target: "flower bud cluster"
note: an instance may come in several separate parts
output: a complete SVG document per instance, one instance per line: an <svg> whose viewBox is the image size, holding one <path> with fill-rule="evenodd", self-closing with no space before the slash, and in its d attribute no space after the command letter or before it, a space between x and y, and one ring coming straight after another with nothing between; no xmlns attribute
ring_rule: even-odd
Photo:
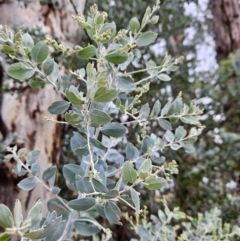
<svg viewBox="0 0 240 241"><path fill-rule="evenodd" d="M142 122L140 126L141 126L141 130L140 131L142 140L147 134L147 127L146 122Z"/></svg>
<svg viewBox="0 0 240 241"><path fill-rule="evenodd" d="M82 49L82 47L78 45L77 45L73 48L77 51L83 50Z"/></svg>
<svg viewBox="0 0 240 241"><path fill-rule="evenodd" d="M110 29L108 29L108 30L98 35L93 35L94 40L99 41L97 42L108 41L111 37L112 33Z"/></svg>
<svg viewBox="0 0 240 241"><path fill-rule="evenodd" d="M63 44L59 44L56 42L57 41L49 38L46 39L46 45L47 43L50 47L51 46L57 50L63 52L64 57L65 56L68 56L72 54L74 51L71 47L67 46L69 47L65 47Z"/></svg>
<svg viewBox="0 0 240 241"><path fill-rule="evenodd" d="M12 39L13 33L11 29L6 26L0 25L0 39L3 41L7 41L8 39Z"/></svg>
<svg viewBox="0 0 240 241"><path fill-rule="evenodd" d="M85 17L81 14L77 15L78 16L73 15L72 17L78 24L79 26L85 29L92 29L93 27L88 23L86 21Z"/></svg>
<svg viewBox="0 0 240 241"><path fill-rule="evenodd" d="M176 58L174 63L175 65L182 64L184 59L184 56L180 56L182 57Z"/></svg>
<svg viewBox="0 0 240 241"><path fill-rule="evenodd" d="M137 86L136 91L139 92L141 93L138 95L134 95L138 98L140 98L141 97L143 93L148 92L150 87L150 83L149 82L144 85L140 87L138 87Z"/></svg>
<svg viewBox="0 0 240 241"><path fill-rule="evenodd" d="M93 18L98 14L98 6L95 4L94 4L90 7L89 16Z"/></svg>
<svg viewBox="0 0 240 241"><path fill-rule="evenodd" d="M102 14L101 14L103 17L103 22L107 19L108 15L106 12L102 12Z"/></svg>
<svg viewBox="0 0 240 241"><path fill-rule="evenodd" d="M114 41L118 41L124 37L128 32L129 31L125 29L121 29L121 31L120 29L114 39Z"/></svg>
<svg viewBox="0 0 240 241"><path fill-rule="evenodd" d="M22 37L19 37L19 38L15 43L16 48L19 49L21 47L22 41Z"/></svg>
<svg viewBox="0 0 240 241"><path fill-rule="evenodd" d="M167 163L164 164L165 174L167 181L170 181L168 182L172 181L170 175L177 174L179 173L177 162L174 160L171 161L171 162L167 164Z"/></svg>
<svg viewBox="0 0 240 241"><path fill-rule="evenodd" d="M126 45L120 48L120 51L124 53L127 53L136 47L136 44L131 43L127 43Z"/></svg>
<svg viewBox="0 0 240 241"><path fill-rule="evenodd" d="M78 16L73 15L72 18L79 24L86 23L86 20L84 16L82 15L76 15Z"/></svg>
<svg viewBox="0 0 240 241"><path fill-rule="evenodd" d="M105 60L104 58L99 58L97 61L97 68L101 73L102 71L100 70L102 70L106 71L104 66L105 66L106 61Z"/></svg>

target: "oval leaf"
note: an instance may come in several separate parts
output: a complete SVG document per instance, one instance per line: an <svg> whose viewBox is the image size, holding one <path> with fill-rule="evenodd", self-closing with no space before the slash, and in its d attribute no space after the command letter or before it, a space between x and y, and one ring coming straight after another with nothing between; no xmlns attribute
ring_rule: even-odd
<svg viewBox="0 0 240 241"><path fill-rule="evenodd" d="M145 159L142 163L139 169L139 171L146 172L147 172L147 173L151 171L152 167L152 163L150 159Z"/></svg>
<svg viewBox="0 0 240 241"><path fill-rule="evenodd" d="M53 82L56 82L59 77L59 67L57 63L55 62L54 61L54 65L53 72L51 74L51 78Z"/></svg>
<svg viewBox="0 0 240 241"><path fill-rule="evenodd" d="M129 90L133 89L135 85L134 86L134 81L129 77L122 76L117 78L118 87L125 90Z"/></svg>
<svg viewBox="0 0 240 241"><path fill-rule="evenodd" d="M91 121L98 125L98 126L107 124L108 123L111 121L111 117L106 113L102 111L95 109L94 109L90 111L90 115Z"/></svg>
<svg viewBox="0 0 240 241"><path fill-rule="evenodd" d="M86 236L91 236L99 232L102 229L98 226L100 226L97 221L91 218L87 217L82 217L74 221L74 226L75 228L81 235Z"/></svg>
<svg viewBox="0 0 240 241"><path fill-rule="evenodd" d="M121 124L116 122L111 122L113 123L109 123L103 126L101 130L103 133L104 134L108 136L111 136L116 138L121 137L127 132L127 128Z"/></svg>
<svg viewBox="0 0 240 241"><path fill-rule="evenodd" d="M63 202L56 198L52 198L54 199L50 199L47 203L47 207L49 212L52 213L52 212L56 214L56 216L65 216L69 214L70 210Z"/></svg>
<svg viewBox="0 0 240 241"><path fill-rule="evenodd" d="M41 221L42 217L42 212L43 206L42 202L38 201L30 210L28 213L28 215L25 221L23 223L22 226L26 226L24 225L25 223L24 223L26 220L26 225L27 224L27 220L30 220L31 222L31 227L35 226L36 225Z"/></svg>
<svg viewBox="0 0 240 241"><path fill-rule="evenodd" d="M92 184L89 180L89 177L85 177L83 178L80 176L76 176L76 184L77 190L78 190L83 193L88 193L86 194L94 192Z"/></svg>
<svg viewBox="0 0 240 241"><path fill-rule="evenodd" d="M127 62L128 56L126 53L121 53L123 52L113 50L113 52L109 52L105 57L106 60L111 63L116 64L121 64L125 62L126 60Z"/></svg>
<svg viewBox="0 0 240 241"><path fill-rule="evenodd" d="M157 117L159 115L161 108L161 104L159 100L158 100L155 102L150 115L152 117Z"/></svg>
<svg viewBox="0 0 240 241"><path fill-rule="evenodd" d="M184 143L183 148L184 146L185 152L190 154L195 152L195 150L194 146L190 143Z"/></svg>
<svg viewBox="0 0 240 241"><path fill-rule="evenodd" d="M21 44L23 48L27 48L28 50L28 52L30 52L34 46L34 42L32 38L29 34L30 33L26 33L22 35L22 44Z"/></svg>
<svg viewBox="0 0 240 241"><path fill-rule="evenodd" d="M127 144L126 151L126 156L128 160L133 160L139 157L139 152L137 148L131 143L130 142Z"/></svg>
<svg viewBox="0 0 240 241"><path fill-rule="evenodd" d="M21 63L15 63L8 66L7 70L7 74L11 77L15 79L20 80L22 81L30 78L34 75L35 71L34 69L26 64L19 62Z"/></svg>
<svg viewBox="0 0 240 241"><path fill-rule="evenodd" d="M25 156L27 152L27 149L26 148L22 148L18 150L17 154L19 158L21 158Z"/></svg>
<svg viewBox="0 0 240 241"><path fill-rule="evenodd" d="M101 217L106 218L106 216L104 210L104 206L103 206L96 204L95 207L97 211Z"/></svg>
<svg viewBox="0 0 240 241"><path fill-rule="evenodd" d="M144 185L147 189L152 190L157 190L161 188L166 184L166 180L164 178L158 177L151 177L147 179L144 184L146 185Z"/></svg>
<svg viewBox="0 0 240 241"><path fill-rule="evenodd" d="M104 103L112 101L118 96L118 91L114 89L108 89L105 87L100 87L96 92L94 96L94 101L102 103Z"/></svg>
<svg viewBox="0 0 240 241"><path fill-rule="evenodd" d="M106 216L108 220L112 223L121 225L119 214L121 213L121 211L117 205L111 201L107 201L105 205L104 210Z"/></svg>
<svg viewBox="0 0 240 241"><path fill-rule="evenodd" d="M159 121L158 122L161 127L165 130L172 130L172 126L170 122L164 119L159 119Z"/></svg>
<svg viewBox="0 0 240 241"><path fill-rule="evenodd" d="M103 197L107 199L111 199L116 197L119 196L119 192L116 190L110 190L110 191L103 196Z"/></svg>
<svg viewBox="0 0 240 241"><path fill-rule="evenodd" d="M154 147L154 143L153 139L148 136L145 136L142 142L141 148L144 153L148 152L150 150Z"/></svg>
<svg viewBox="0 0 240 241"><path fill-rule="evenodd" d="M103 184L97 180L93 178L92 181L93 184L96 191L99 192L104 193L108 193L109 191L107 187Z"/></svg>
<svg viewBox="0 0 240 241"><path fill-rule="evenodd" d="M139 193L132 188L130 189L131 197L131 198L133 202L136 209L136 213L138 213L139 215L140 211L140 202Z"/></svg>
<svg viewBox="0 0 240 241"><path fill-rule="evenodd" d="M103 146L103 144L99 141L98 140L91 137L90 138L90 143L95 147L102 150L105 150L106 148L107 147Z"/></svg>
<svg viewBox="0 0 240 241"><path fill-rule="evenodd" d="M170 81L171 79L171 77L166 74L162 73L158 75L158 78L163 81Z"/></svg>
<svg viewBox="0 0 240 241"><path fill-rule="evenodd" d="M185 137L187 133L187 132L182 126L178 126L175 131L175 140L179 140Z"/></svg>
<svg viewBox="0 0 240 241"><path fill-rule="evenodd" d="M169 130L167 130L164 136L167 141L169 142L173 142L174 140L174 134Z"/></svg>
<svg viewBox="0 0 240 241"><path fill-rule="evenodd" d="M66 90L66 96L69 101L74 105L81 105L83 102L83 100L76 94L72 91L70 90Z"/></svg>
<svg viewBox="0 0 240 241"><path fill-rule="evenodd" d="M146 31L148 32L141 33L136 40L136 45L139 47L147 46L155 42L156 38L157 38L157 34L156 33L151 31Z"/></svg>
<svg viewBox="0 0 240 241"><path fill-rule="evenodd" d="M78 52L79 57L83 59L88 59L92 57L96 54L96 50L95 46L91 45L89 46L88 46L84 48Z"/></svg>
<svg viewBox="0 0 240 241"><path fill-rule="evenodd" d="M42 229L39 229L32 231L28 233L26 233L25 232L24 237L34 239L38 239L39 236L44 234L45 229L44 228L40 228Z"/></svg>
<svg viewBox="0 0 240 241"><path fill-rule="evenodd" d="M1 233L0 236L0 241L10 241L11 239L11 235L5 232L3 233Z"/></svg>
<svg viewBox="0 0 240 241"><path fill-rule="evenodd" d="M0 227L1 225L4 229L9 228L11 228L13 225L13 216L11 212L7 206L3 204L0 204Z"/></svg>
<svg viewBox="0 0 240 241"><path fill-rule="evenodd" d="M22 180L22 181L18 183L18 187L26 191L30 191L31 190L35 187L37 183L37 179L34 177L29 177Z"/></svg>
<svg viewBox="0 0 240 241"><path fill-rule="evenodd" d="M76 148L83 148L87 145L87 141L81 134L77 132L73 132L73 135L70 140L70 145L73 152Z"/></svg>
<svg viewBox="0 0 240 241"><path fill-rule="evenodd" d="M51 74L53 72L54 68L54 60L51 58L49 58L45 61L44 62L42 68L45 75L47 76Z"/></svg>
<svg viewBox="0 0 240 241"><path fill-rule="evenodd" d="M56 166L53 166L48 168L43 172L42 176L42 180L45 182L46 182L50 179L54 177L56 173Z"/></svg>
<svg viewBox="0 0 240 241"><path fill-rule="evenodd" d="M71 183L74 183L75 181L75 176L77 175L84 176L84 171L79 165L73 164L66 164L65 166L64 164L63 171L63 175L65 179Z"/></svg>
<svg viewBox="0 0 240 241"><path fill-rule="evenodd" d="M19 228L23 220L22 211L22 206L21 202L17 199L16 199L13 212L14 216L15 225L18 229Z"/></svg>
<svg viewBox="0 0 240 241"><path fill-rule="evenodd" d="M3 45L1 48L1 49L5 54L12 55L15 53L15 50L11 47L7 45Z"/></svg>
<svg viewBox="0 0 240 241"><path fill-rule="evenodd" d="M140 27L140 23L138 19L136 18L138 17L134 17L130 20L129 25L129 27L132 33L133 32L134 33L138 31Z"/></svg>
<svg viewBox="0 0 240 241"><path fill-rule="evenodd" d="M152 24L156 24L158 22L159 18L159 16L155 15L151 18L150 24L151 23Z"/></svg>
<svg viewBox="0 0 240 241"><path fill-rule="evenodd" d="M68 201L68 206L73 209L79 211L84 211L89 209L95 205L96 203L96 202L95 198L89 197L84 197L86 198L77 199L73 200L69 202Z"/></svg>
<svg viewBox="0 0 240 241"><path fill-rule="evenodd" d="M54 239L52 239L56 234L58 231L59 226L63 223L61 221L62 217L60 217L62 216L58 217L49 223L43 228L45 229L38 229L25 234L24 233L24 237L26 237L30 239L42 239L48 237L48 239L46 239L50 241L57 240L58 240L58 238ZM60 230L63 231L63 230L64 229Z"/></svg>
<svg viewBox="0 0 240 241"><path fill-rule="evenodd" d="M29 85L33 88L40 88L44 86L45 85L45 81L37 77L34 79L29 80Z"/></svg>
<svg viewBox="0 0 240 241"><path fill-rule="evenodd" d="M57 101L53 103L48 109L48 111L52 114L62 114L67 111L70 105L70 103L66 101Z"/></svg>
<svg viewBox="0 0 240 241"><path fill-rule="evenodd" d="M31 55L34 62L38 63L42 63L48 56L49 49L47 43L46 45L45 41L41 41L37 43L33 48L31 52Z"/></svg>
<svg viewBox="0 0 240 241"><path fill-rule="evenodd" d="M137 172L134 168L133 164L131 162L127 161L124 163L123 170L123 176L125 180L131 183L134 183L136 181L137 177Z"/></svg>

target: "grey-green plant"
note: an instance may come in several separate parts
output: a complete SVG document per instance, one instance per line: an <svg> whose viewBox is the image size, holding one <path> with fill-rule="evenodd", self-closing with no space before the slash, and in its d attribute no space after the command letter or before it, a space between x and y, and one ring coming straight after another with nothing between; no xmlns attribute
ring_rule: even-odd
<svg viewBox="0 0 240 241"><path fill-rule="evenodd" d="M239 236L240 228L236 225L232 226L228 223L222 223L221 215L221 211L217 208L207 211L203 214L199 213L197 218L195 219L191 217L180 211L178 207L176 207L171 211L167 205L166 200L162 199L163 207L162 211L159 208L157 215L150 214L150 221L148 217L148 212L145 208L141 217L134 218L128 215L128 213L125 214L125 218L130 222L131 226L139 236L141 241L149 240L154 241L170 240L185 241L196 241L203 240L201 241L224 240L234 240L234 237ZM131 241L138 241L135 239L131 239Z"/></svg>
<svg viewBox="0 0 240 241"><path fill-rule="evenodd" d="M144 68L129 72L128 67L133 62L137 63L140 49L154 43L157 37L157 32L143 30L147 24L157 24L158 16L153 14L159 7L159 0L155 6L147 8L141 22L135 16L130 20L128 28L117 31L115 22L107 23L107 13L98 11L97 4L91 7L87 19L81 14L72 17L80 27L85 29L92 43L85 47L80 46L70 47L49 39L35 43L30 35L21 29L16 34L8 26L0 26L0 32L1 50L15 62L9 65L6 72L10 77L19 81L26 81L32 88L40 88L50 83L63 98L63 100L52 103L48 110L51 115L64 115L65 120L60 123L73 126L75 130L69 140L72 152L78 157L80 164L64 164L62 171L67 187L74 192L78 193L78 198L71 200L62 199L60 193L61 189L55 185L57 166L52 166L45 170L39 176L41 165L38 161L41 154L39 150L34 150L31 154L24 148L18 150L16 146L7 148L9 154L5 156L6 160L14 159L16 163L14 170L15 174L26 177L18 183L18 187L29 192L39 183L56 197L48 201L48 217L42 217L43 204L40 200L31 208L26 218L22 214L22 207L20 201L16 200L13 214L6 205L0 204L0 224L6 231L0 235L0 240L8 240L14 235L19 235L22 241L27 240L71 240L72 234L74 230L83 236L93 236L99 232L103 231L102 240L111 240L111 230L99 223L96 218L100 216L112 224L121 225L121 220L124 215L119 207L119 203L126 205L133 209L139 219L146 212L141 205L141 196L135 187L139 186L154 191L159 190L172 180L172 174L178 174L177 161L166 162L164 155L165 150L175 151L183 147L186 153L194 152L193 144L204 128L198 120L198 116L202 114L202 110L197 106L194 99L189 105L183 103L181 92L175 99L162 104L158 99L151 109L149 103L141 104L141 96L149 90L151 83L157 80L166 81L171 81L170 73L177 70L183 58L173 58L167 54L159 67L154 61L149 60ZM65 74L61 74L58 63L50 56L53 48L66 56L77 54L80 58L88 61L86 68L72 70ZM161 229L154 231L151 227L152 223L143 218L133 227L142 240L173 240L177 237L172 228L167 226L167 233L172 230L171 238L163 238L165 231L160 235ZM142 127L141 133L137 135L135 144L128 142L128 129L129 125ZM168 225L175 216L180 215L182 219L188 217L177 209L172 212L165 206L166 220L164 225ZM162 129L161 134L148 133L148 126L153 123L158 124ZM133 76L137 73L148 73L140 80L136 81ZM190 232L194 226L186 224L186 232ZM119 143L124 147L124 156L118 147ZM128 121L121 121L121 115L128 116ZM161 220L165 217L163 211L159 210ZM180 240L191 240L182 235ZM186 124L191 126L189 131L185 128ZM46 121L55 121L47 116ZM156 216L153 222L158 222Z"/></svg>

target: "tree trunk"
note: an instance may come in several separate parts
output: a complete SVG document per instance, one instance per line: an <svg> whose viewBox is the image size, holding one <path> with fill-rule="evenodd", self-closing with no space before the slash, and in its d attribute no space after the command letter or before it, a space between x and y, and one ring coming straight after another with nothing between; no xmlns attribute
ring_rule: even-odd
<svg viewBox="0 0 240 241"><path fill-rule="evenodd" d="M217 56L217 60L220 61L226 58L230 53L235 51L240 48L240 6L238 0L210 0L212 12L213 14L213 18L215 37Z"/></svg>
<svg viewBox="0 0 240 241"><path fill-rule="evenodd" d="M7 128L8 132L15 132L23 142L23 146L30 151L37 149L41 151L40 161L41 173L47 168L58 163L59 152L61 144L61 125L54 122L47 122L44 117L49 115L47 108L55 101L62 98L49 83L42 89L36 89L26 88L20 97L16 94L12 95L8 94L4 94L2 101L1 113L2 119ZM46 5L42 6L38 1L32 1L28 4L18 1L0 0L0 24L18 28L23 26L31 30L37 27L39 27L43 33L50 37L59 39L67 45L70 38L79 36L79 29L77 25L72 19L72 14L75 14L76 9L82 12L85 4L85 0L81 0L79 5L73 6L70 0L58 0L58 7L51 5ZM15 163L9 163L0 165L0 203L4 203L12 209L16 198L21 200L25 212L34 205L37 200L41 199L46 209L46 201L51 196L39 183L31 192L26 192L17 188L16 185L19 180L12 172L12 168Z"/></svg>

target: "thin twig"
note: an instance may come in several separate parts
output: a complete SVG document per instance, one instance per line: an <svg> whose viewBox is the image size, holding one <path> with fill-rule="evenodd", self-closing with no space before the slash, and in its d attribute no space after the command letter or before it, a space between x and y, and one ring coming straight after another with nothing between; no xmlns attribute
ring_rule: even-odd
<svg viewBox="0 0 240 241"><path fill-rule="evenodd" d="M73 0L70 0L71 5L72 4L75 14L78 14L78 11L75 4L74 4Z"/></svg>

